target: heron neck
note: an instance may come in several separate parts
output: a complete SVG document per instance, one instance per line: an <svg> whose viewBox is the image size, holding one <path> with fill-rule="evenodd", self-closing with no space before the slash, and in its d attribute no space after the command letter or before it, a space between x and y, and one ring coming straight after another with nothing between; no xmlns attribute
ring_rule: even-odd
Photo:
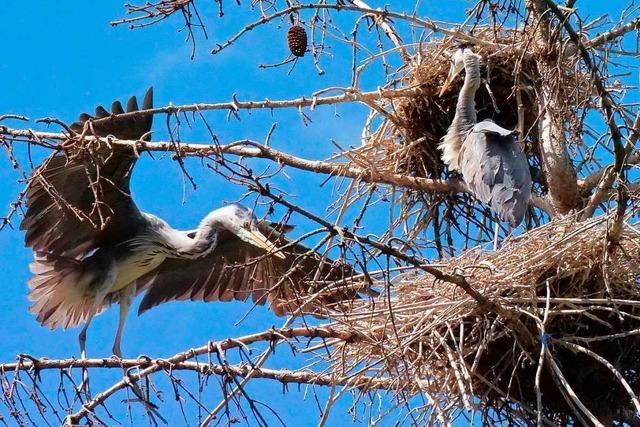
<svg viewBox="0 0 640 427"><path fill-rule="evenodd" d="M200 258L210 253L217 246L219 229L214 224L206 223L203 221L197 229L184 231L170 229L164 233L167 244L171 249L166 255L173 258L180 258L195 259Z"/></svg>
<svg viewBox="0 0 640 427"><path fill-rule="evenodd" d="M179 250L179 256L187 258L197 258L208 254L217 246L219 230L212 224L201 224L197 230L195 236L184 249Z"/></svg>
<svg viewBox="0 0 640 427"><path fill-rule="evenodd" d="M443 160L450 168L455 170L459 169L459 155L466 136L472 127L476 124L477 120L475 105L475 95L480 85L479 57L471 52L465 52L464 57L465 77L463 85L458 97L455 114L452 122L440 146L443 151Z"/></svg>
<svg viewBox="0 0 640 427"><path fill-rule="evenodd" d="M460 131L465 133L476 124L477 120L475 105L475 95L480 86L479 57L472 53L465 53L464 57L465 77L463 86L459 95L455 114L454 121Z"/></svg>

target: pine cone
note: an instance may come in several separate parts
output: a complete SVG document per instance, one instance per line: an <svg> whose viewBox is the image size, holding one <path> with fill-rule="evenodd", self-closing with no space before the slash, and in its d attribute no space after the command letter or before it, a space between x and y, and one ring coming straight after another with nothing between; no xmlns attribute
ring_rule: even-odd
<svg viewBox="0 0 640 427"><path fill-rule="evenodd" d="M287 39L288 45L290 50L293 55L299 57L303 57L307 49L307 36L306 32L304 28L298 25L294 25L288 30Z"/></svg>

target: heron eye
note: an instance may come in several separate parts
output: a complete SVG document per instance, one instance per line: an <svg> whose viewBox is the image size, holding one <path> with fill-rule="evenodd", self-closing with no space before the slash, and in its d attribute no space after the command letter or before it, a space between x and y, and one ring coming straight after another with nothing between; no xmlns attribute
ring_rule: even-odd
<svg viewBox="0 0 640 427"><path fill-rule="evenodd" d="M250 228L250 224L249 222L245 222L244 224L244 228L248 228L246 229Z"/></svg>

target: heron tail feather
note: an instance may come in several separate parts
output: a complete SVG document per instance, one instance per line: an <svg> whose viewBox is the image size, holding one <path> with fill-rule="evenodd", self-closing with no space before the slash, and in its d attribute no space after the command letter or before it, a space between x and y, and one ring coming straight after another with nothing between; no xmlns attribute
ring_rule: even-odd
<svg viewBox="0 0 640 427"><path fill-rule="evenodd" d="M105 307L95 291L95 284L99 278L99 272L89 267L86 262L64 257L48 254L36 253L34 262L29 266L34 276L27 282L30 290L28 297L33 303L29 310L37 316L37 320L43 325L54 329L58 327L68 328L77 326L102 311Z"/></svg>

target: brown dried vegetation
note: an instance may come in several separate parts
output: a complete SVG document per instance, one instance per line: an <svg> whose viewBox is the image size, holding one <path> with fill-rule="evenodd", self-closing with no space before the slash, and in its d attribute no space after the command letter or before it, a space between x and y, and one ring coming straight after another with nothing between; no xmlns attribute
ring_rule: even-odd
<svg viewBox="0 0 640 427"><path fill-rule="evenodd" d="M575 417L574 402L559 383L566 380L580 401L598 418L613 411L619 420L632 421L627 415L635 411L632 393L625 389L621 377L633 391L640 387L640 286L640 232L631 226L625 226L617 245L608 247L603 244L609 229L609 218L601 217L581 224L572 219L555 221L508 242L499 250L491 253L476 248L440 264L443 271L462 276L487 298L514 314L514 319L506 319L486 310L458 286L413 273L398 275L390 293L369 301L361 301L352 312L338 318L336 325L366 338L352 343L338 342L332 355L336 370L343 372L369 365L368 374L373 377L392 378L398 391L421 392L434 399L447 401L439 410L446 419L452 419L456 410L473 407L481 410L489 420L497 415L534 422L537 395L535 383L540 351L545 352L539 379L542 410L549 422L563 424ZM524 341L515 329L523 325L530 339Z"/></svg>

